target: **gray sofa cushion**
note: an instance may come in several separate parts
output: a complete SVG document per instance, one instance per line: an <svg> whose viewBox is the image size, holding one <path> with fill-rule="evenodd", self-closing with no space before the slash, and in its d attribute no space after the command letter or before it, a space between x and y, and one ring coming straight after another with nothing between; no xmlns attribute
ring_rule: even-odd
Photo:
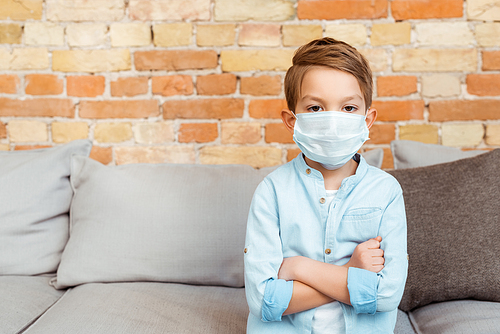
<svg viewBox="0 0 500 334"><path fill-rule="evenodd" d="M406 207L408 232L409 273L400 309L407 311L435 302L469 298L487 301L500 301L500 238L498 238L500 227L500 178L498 172L500 164L500 148L493 151L470 158L448 163L412 169L389 171L401 183Z"/></svg>
<svg viewBox="0 0 500 334"><path fill-rule="evenodd" d="M247 216L253 192L268 171L257 170L245 165L218 165L136 164L108 167L87 158L75 157L72 166L71 183L75 192L71 208L71 233L58 270L56 286L60 288L92 282L156 281L166 282L243 287L243 251Z"/></svg>
<svg viewBox="0 0 500 334"><path fill-rule="evenodd" d="M420 143L420 142L404 140L391 141L391 151L393 155L394 165L394 169L400 169L420 167L449 162L474 156L487 152L483 150L477 150L463 151L459 148L442 146L442 145Z"/></svg>
<svg viewBox="0 0 500 334"><path fill-rule="evenodd" d="M378 148L368 151L367 151L361 154L365 159L368 164L381 169L383 161L384 153L383 149L379 148Z"/></svg>
<svg viewBox="0 0 500 334"><path fill-rule="evenodd" d="M397 320L394 331L394 334L414 334L416 333L410 321L408 314L398 309L397 318Z"/></svg>
<svg viewBox="0 0 500 334"><path fill-rule="evenodd" d="M69 182L70 168L70 159L73 154L89 156L91 146L91 142L87 140L77 140L64 145L51 148L28 151L0 152L0 275L34 275L55 272L59 263L61 255L68 238L69 219L68 213L73 193Z"/></svg>
<svg viewBox="0 0 500 334"><path fill-rule="evenodd" d="M43 316L28 330L26 334L66 333L81 334L105 333L109 334L164 333L183 333L190 334L203 333L226 334L245 333L248 311L243 288L214 287L159 283L137 283L87 284L71 289L52 309Z"/></svg>
<svg viewBox="0 0 500 334"><path fill-rule="evenodd" d="M0 276L0 333L16 333L20 332L34 321L56 302L65 292L56 290L48 284L50 277L38 276Z"/></svg>
<svg viewBox="0 0 500 334"><path fill-rule="evenodd" d="M468 300L463 300L432 304L418 309L410 313L410 318L416 329L417 333L422 334L483 334L500 333L500 303Z"/></svg>

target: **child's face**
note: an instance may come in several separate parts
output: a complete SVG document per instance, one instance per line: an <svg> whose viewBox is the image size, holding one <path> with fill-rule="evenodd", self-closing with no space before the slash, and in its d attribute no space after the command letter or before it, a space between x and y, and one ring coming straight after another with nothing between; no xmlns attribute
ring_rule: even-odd
<svg viewBox="0 0 500 334"><path fill-rule="evenodd" d="M327 111L338 111L348 113L352 113L365 116L365 120L369 130L377 118L377 110L373 108L367 109L360 87L356 78L351 74L330 68L317 66L312 68L304 75L298 100L294 112L287 109L282 110L281 116L284 124L288 131L293 134L296 117L294 114Z"/></svg>
<svg viewBox="0 0 500 334"><path fill-rule="evenodd" d="M351 74L326 67L318 67L311 68L306 74L303 79L299 98L297 102L295 113L302 113L328 111L337 111L365 115L367 111L362 93L360 87L356 78Z"/></svg>

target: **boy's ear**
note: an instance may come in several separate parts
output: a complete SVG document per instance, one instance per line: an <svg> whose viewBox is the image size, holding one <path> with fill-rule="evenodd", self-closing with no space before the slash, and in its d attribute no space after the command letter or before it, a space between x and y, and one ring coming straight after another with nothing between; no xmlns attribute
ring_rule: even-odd
<svg viewBox="0 0 500 334"><path fill-rule="evenodd" d="M366 118L366 122L368 129L370 129L374 123L377 117L377 110L373 108L370 108L367 112Z"/></svg>
<svg viewBox="0 0 500 334"><path fill-rule="evenodd" d="M283 123L289 132L293 134L294 130L294 126L296 119L295 115L291 111L287 109L283 109L281 112L281 116Z"/></svg>

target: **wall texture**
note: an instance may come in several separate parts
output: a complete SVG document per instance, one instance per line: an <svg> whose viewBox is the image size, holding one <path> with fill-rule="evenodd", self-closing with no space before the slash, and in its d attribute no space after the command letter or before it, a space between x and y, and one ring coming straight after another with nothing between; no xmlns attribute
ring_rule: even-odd
<svg viewBox="0 0 500 334"><path fill-rule="evenodd" d="M298 151L290 135L281 124L280 111L284 106L283 80L295 48L315 38L329 36L346 41L359 49L370 61L375 77L374 107L379 110L379 117L363 149L385 148L384 168L393 167L388 143L395 139L407 139L458 147L490 149L500 146L500 21L500 0L155 0L0 0L0 150L16 150L58 145L75 139L88 138L94 142L92 157L106 164L145 162L204 163L243 163L258 167L280 164L296 156Z"/></svg>

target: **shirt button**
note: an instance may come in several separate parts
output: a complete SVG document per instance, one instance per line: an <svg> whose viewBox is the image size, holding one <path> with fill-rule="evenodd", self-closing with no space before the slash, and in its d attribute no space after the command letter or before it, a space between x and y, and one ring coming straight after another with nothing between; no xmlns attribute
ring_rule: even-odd
<svg viewBox="0 0 500 334"><path fill-rule="evenodd" d="M327 255L331 254L331 248L330 250L329 248L325 250L325 252Z"/></svg>
<svg viewBox="0 0 500 334"><path fill-rule="evenodd" d="M311 174L311 169L307 168L309 169L306 169L306 172L308 175Z"/></svg>
<svg viewBox="0 0 500 334"><path fill-rule="evenodd" d="M246 252L248 251L246 247L244 250L244 253L248 253Z"/></svg>
<svg viewBox="0 0 500 334"><path fill-rule="evenodd" d="M326 202L325 198L320 198L320 200L319 200L321 204L324 204Z"/></svg>

